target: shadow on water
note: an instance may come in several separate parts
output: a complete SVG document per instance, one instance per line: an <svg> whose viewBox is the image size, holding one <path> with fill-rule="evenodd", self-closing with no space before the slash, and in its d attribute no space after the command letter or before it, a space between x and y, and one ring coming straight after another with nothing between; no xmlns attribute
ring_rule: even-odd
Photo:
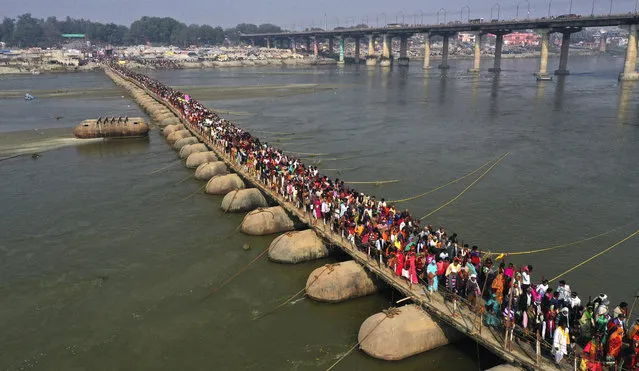
<svg viewBox="0 0 639 371"><path fill-rule="evenodd" d="M440 81L439 92L439 103L443 105L445 103L446 99L446 89L448 81L447 70L448 69L441 69Z"/></svg>
<svg viewBox="0 0 639 371"><path fill-rule="evenodd" d="M491 87L490 97L489 114L492 119L499 115L499 99L500 77L500 73L495 73L492 78Z"/></svg>
<svg viewBox="0 0 639 371"><path fill-rule="evenodd" d="M150 141L149 137L141 137L139 138L128 138L106 139L102 141L75 147L78 155L90 157L104 157L128 155L149 153Z"/></svg>
<svg viewBox="0 0 639 371"><path fill-rule="evenodd" d="M557 76L557 81L555 89L554 110L554 111L558 112L562 110L563 107L565 91L566 77L566 76L561 75L563 76Z"/></svg>

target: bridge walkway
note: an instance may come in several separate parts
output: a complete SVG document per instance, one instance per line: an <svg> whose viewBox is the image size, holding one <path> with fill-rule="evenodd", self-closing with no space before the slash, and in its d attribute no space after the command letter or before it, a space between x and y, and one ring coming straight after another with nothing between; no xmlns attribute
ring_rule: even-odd
<svg viewBox="0 0 639 371"><path fill-rule="evenodd" d="M163 104L177 116L188 130L215 153L230 168L247 182L269 196L281 206L331 244L340 248L368 270L420 306L427 312L438 319L452 326L462 333L471 338L506 361L513 364L536 370L568 370L573 369L572 365L564 364L562 368L548 358L542 356L537 358L534 344L530 344L520 341L512 341L507 350L504 346L505 330L483 326L480 315L472 311L460 301L455 305L438 293L429 294L421 284L410 286L407 281L395 275L390 268L378 265L377 261L355 247L339 234L331 231L329 226L321 222L315 223L309 212L304 211L285 199L252 176L228 156L221 147L203 135L187 121L180 112L154 93L135 81L121 75L117 71L111 70L119 76L143 89L148 95Z"/></svg>

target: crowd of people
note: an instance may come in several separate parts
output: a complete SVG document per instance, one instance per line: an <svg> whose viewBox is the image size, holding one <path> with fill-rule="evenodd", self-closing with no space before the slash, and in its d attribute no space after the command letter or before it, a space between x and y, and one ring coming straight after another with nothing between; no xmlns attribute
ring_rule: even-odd
<svg viewBox="0 0 639 371"><path fill-rule="evenodd" d="M570 353L581 357L580 366L582 370L601 370L606 367L623 367L629 370L639 370L639 319L630 323L628 303L622 302L614 308L604 293L584 303L566 281L562 280L554 287L546 279L535 283L532 265L516 267L482 252L478 247L461 243L456 233L449 234L446 228L423 224L406 210L400 210L390 203L350 188L342 180L320 175L318 167L305 165L299 160L249 134L230 121L218 116L191 97L144 75L132 72L118 65L112 66L122 74L140 83L180 111L193 128L216 145L248 173L288 201L313 217L314 224L321 223L386 268L412 285L418 285L431 294L439 292L448 300L459 301L460 306L467 306L476 313L482 313L485 326L502 327L515 331L521 340L540 338L550 344L550 351L558 364Z"/></svg>

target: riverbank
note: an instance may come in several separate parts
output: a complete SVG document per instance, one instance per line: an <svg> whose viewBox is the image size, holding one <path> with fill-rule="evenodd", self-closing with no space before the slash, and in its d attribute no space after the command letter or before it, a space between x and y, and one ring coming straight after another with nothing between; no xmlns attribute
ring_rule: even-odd
<svg viewBox="0 0 639 371"><path fill-rule="evenodd" d="M337 55L333 58L319 58L312 56L298 55L298 58L281 58L251 59L216 61L175 61L176 68L156 67L151 64L146 64L131 60L126 62L127 68L134 70L179 69L201 69L224 68L253 67L296 67L338 65ZM95 62L91 62L82 66L68 66L56 64L33 64L0 66L0 75L37 75L43 73L66 73L94 71L100 69L101 65ZM502 55L502 59L522 59L539 57L539 52L534 52ZM594 56L604 54L596 50L571 50L570 56ZM448 60L466 60L474 58L474 55L458 54L450 54ZM441 60L441 54L434 54L430 56L432 60ZM482 54L482 58L494 58L494 54ZM423 60L423 56L411 56L410 58L416 60ZM558 57L560 53L550 52L549 57ZM353 57L346 55L347 61L352 61ZM366 56L362 55L360 62L364 62Z"/></svg>
<svg viewBox="0 0 639 371"><path fill-rule="evenodd" d="M81 72L95 71L101 68L99 63L90 62L90 63L81 66L53 64L37 64L15 65L10 65L0 66L0 75L11 75L15 74L26 75L37 75L41 73L58 73Z"/></svg>

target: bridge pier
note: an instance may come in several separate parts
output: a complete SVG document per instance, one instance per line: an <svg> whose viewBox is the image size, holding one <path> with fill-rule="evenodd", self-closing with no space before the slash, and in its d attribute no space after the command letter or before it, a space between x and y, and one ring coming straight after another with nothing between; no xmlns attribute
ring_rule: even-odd
<svg viewBox="0 0 639 371"><path fill-rule="evenodd" d="M448 34L444 34L443 37L442 59L441 64L437 67L440 69L449 69L448 61L449 51L450 35Z"/></svg>
<svg viewBox="0 0 639 371"><path fill-rule="evenodd" d="M481 39L482 35L479 31L475 34L474 49L474 61L473 68L469 69L468 70L469 73L479 73L480 71L481 46Z"/></svg>
<svg viewBox="0 0 639 371"><path fill-rule="evenodd" d="M555 71L555 75L569 75L569 71L567 68L569 52L570 41L570 37L571 33L580 31L582 29L571 29L569 30L564 30L562 33L562 42L560 55L559 68Z"/></svg>
<svg viewBox="0 0 639 371"><path fill-rule="evenodd" d="M550 80L551 78L547 71L548 60L549 48L549 41L550 31L546 29L540 31L542 36L541 41L540 67L538 72L534 75L537 77L537 80Z"/></svg>
<svg viewBox="0 0 639 371"><path fill-rule="evenodd" d="M631 81L639 79L639 75L636 70L637 52L637 25L630 25L628 28L629 33L627 50L625 63L624 64L624 71L620 74L619 79L621 81Z"/></svg>
<svg viewBox="0 0 639 371"><path fill-rule="evenodd" d="M339 38L339 62L340 64L344 64L345 61L344 60L345 55L344 42L345 41L343 36L342 36L340 37Z"/></svg>
<svg viewBox="0 0 639 371"><path fill-rule="evenodd" d="M306 38L305 42L306 46L306 53L309 54L311 53L311 40L310 38Z"/></svg>
<svg viewBox="0 0 639 371"><path fill-rule="evenodd" d="M390 44L392 40L389 36L388 34L383 34L385 35L382 35L383 40L382 57L380 64L380 66L385 67L389 67L391 66L390 53Z"/></svg>
<svg viewBox="0 0 639 371"><path fill-rule="evenodd" d="M297 52L296 51L296 41L295 37L292 37L288 40L290 40L290 48L293 53Z"/></svg>
<svg viewBox="0 0 639 371"><path fill-rule="evenodd" d="M375 37L373 34L369 35L368 46L368 51L366 59L366 65L369 66L375 66L377 62L377 57L375 54L375 48L374 43Z"/></svg>
<svg viewBox="0 0 639 371"><path fill-rule="evenodd" d="M266 46L269 50L271 47L271 40L268 36L266 39Z"/></svg>
<svg viewBox="0 0 639 371"><path fill-rule="evenodd" d="M501 64L503 45L504 37L503 39L504 34L502 33L497 33L496 36L496 40L494 56L494 67L489 69L489 72L499 73L501 70Z"/></svg>
<svg viewBox="0 0 639 371"><path fill-rule="evenodd" d="M398 65L401 66L406 66L406 68L409 64L408 49L408 35L401 35L400 38L400 53L398 61Z"/></svg>
<svg viewBox="0 0 639 371"><path fill-rule="evenodd" d="M334 50L334 39L333 37L329 37L328 40L328 49L329 54L333 54Z"/></svg>
<svg viewBox="0 0 639 371"><path fill-rule="evenodd" d="M424 58L423 69L430 69L431 46L430 43L430 34L425 32L424 37L424 41L425 39L424 46Z"/></svg>
<svg viewBox="0 0 639 371"><path fill-rule="evenodd" d="M319 44L318 39L317 37L313 37L313 53L316 58L319 54Z"/></svg>
<svg viewBox="0 0 639 371"><path fill-rule="evenodd" d="M360 64L360 46L361 38L357 37L355 39L355 49L354 54L355 52L354 59L354 63L356 64Z"/></svg>

